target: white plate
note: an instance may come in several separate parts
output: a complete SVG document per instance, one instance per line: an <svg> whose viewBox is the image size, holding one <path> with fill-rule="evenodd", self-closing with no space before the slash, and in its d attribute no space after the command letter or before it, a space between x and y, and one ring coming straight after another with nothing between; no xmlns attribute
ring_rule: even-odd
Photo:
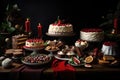
<svg viewBox="0 0 120 80"><path fill-rule="evenodd" d="M54 55L55 58L61 60L70 60L70 58L61 58L56 55Z"/></svg>

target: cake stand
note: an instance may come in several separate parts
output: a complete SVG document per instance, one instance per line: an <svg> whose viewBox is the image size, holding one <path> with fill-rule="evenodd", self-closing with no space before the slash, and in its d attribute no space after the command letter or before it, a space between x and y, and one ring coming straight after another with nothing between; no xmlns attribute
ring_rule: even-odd
<svg viewBox="0 0 120 80"><path fill-rule="evenodd" d="M53 57L54 56L53 52L55 52L59 50L60 49L52 50L48 50L44 49L49 52L50 52L49 56Z"/></svg>
<svg viewBox="0 0 120 80"><path fill-rule="evenodd" d="M53 37L70 37L75 35L75 33L65 34L52 34L46 33L46 35Z"/></svg>
<svg viewBox="0 0 120 80"><path fill-rule="evenodd" d="M34 55L38 54L38 51L43 49L45 47L36 48L32 48L24 46L22 47L27 50L34 51L29 55Z"/></svg>
<svg viewBox="0 0 120 80"><path fill-rule="evenodd" d="M73 37L73 36L75 36L75 33L70 33L70 34L49 34L49 33L46 33L46 35L51 37L58 38L58 40L62 41L63 43L71 42L72 40L70 39L69 38ZM69 40L67 40L68 38ZM67 41L66 40L67 40ZM70 41L69 41L70 40Z"/></svg>

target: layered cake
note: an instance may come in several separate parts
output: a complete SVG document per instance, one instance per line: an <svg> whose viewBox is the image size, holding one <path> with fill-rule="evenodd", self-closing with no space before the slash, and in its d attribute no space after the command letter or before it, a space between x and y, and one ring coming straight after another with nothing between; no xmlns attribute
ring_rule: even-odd
<svg viewBox="0 0 120 80"><path fill-rule="evenodd" d="M12 45L13 49L22 48L25 44L25 42L28 38L28 36L24 34L20 34L18 35L12 36Z"/></svg>
<svg viewBox="0 0 120 80"><path fill-rule="evenodd" d="M62 35L61 34L63 35L66 34L64 35L68 34L68 35L73 33L73 25L69 23L63 23L63 21L59 19L54 23L50 24L48 30L48 34L58 35Z"/></svg>
<svg viewBox="0 0 120 80"><path fill-rule="evenodd" d="M80 39L83 40L89 41L92 42L98 42L103 40L104 38L104 31L102 29L96 28L83 28L85 29L81 29L80 34Z"/></svg>
<svg viewBox="0 0 120 80"><path fill-rule="evenodd" d="M5 50L5 55L6 57L10 57L14 55L13 54L14 49L9 49Z"/></svg>
<svg viewBox="0 0 120 80"><path fill-rule="evenodd" d="M42 48L44 45L44 41L41 39L29 39L25 41L25 47L30 48Z"/></svg>
<svg viewBox="0 0 120 80"><path fill-rule="evenodd" d="M75 43L75 46L80 48L82 50L88 47L88 42L87 41L78 39Z"/></svg>
<svg viewBox="0 0 120 80"><path fill-rule="evenodd" d="M115 42L113 42L107 41L109 42L104 42L102 46L101 52L105 55L110 55L115 56L116 54L116 48L117 46Z"/></svg>
<svg viewBox="0 0 120 80"><path fill-rule="evenodd" d="M13 56L14 58L18 58L23 56L23 50L21 49L15 49L13 52Z"/></svg>

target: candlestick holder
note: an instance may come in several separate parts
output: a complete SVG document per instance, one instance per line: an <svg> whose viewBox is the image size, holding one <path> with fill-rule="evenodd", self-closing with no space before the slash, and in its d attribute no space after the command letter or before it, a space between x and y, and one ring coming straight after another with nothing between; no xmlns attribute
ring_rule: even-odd
<svg viewBox="0 0 120 80"><path fill-rule="evenodd" d="M35 55L39 53L37 52L41 50L45 47L37 48L32 48L24 46L22 47L27 50L31 51L33 52L29 55Z"/></svg>

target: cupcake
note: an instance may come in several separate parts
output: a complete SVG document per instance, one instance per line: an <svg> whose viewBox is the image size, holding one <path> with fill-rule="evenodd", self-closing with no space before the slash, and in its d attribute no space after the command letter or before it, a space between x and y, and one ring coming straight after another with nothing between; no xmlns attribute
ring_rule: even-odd
<svg viewBox="0 0 120 80"><path fill-rule="evenodd" d="M75 42L75 46L80 48L82 50L88 47L88 42L83 40L78 40Z"/></svg>

